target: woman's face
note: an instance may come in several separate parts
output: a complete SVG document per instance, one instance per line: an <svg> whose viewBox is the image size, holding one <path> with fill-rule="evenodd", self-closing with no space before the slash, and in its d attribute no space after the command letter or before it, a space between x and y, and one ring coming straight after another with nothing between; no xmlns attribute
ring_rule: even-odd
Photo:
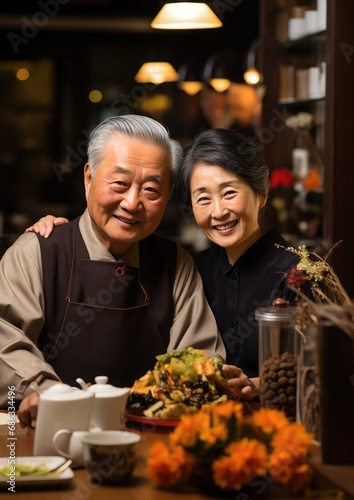
<svg viewBox="0 0 354 500"><path fill-rule="evenodd" d="M224 168L215 165L199 164L193 170L190 181L191 198L194 215L197 223L207 238L214 243L226 249L230 262L234 263L240 255L260 237L260 231L258 221L258 212L265 202L263 198L258 197L244 180Z"/></svg>

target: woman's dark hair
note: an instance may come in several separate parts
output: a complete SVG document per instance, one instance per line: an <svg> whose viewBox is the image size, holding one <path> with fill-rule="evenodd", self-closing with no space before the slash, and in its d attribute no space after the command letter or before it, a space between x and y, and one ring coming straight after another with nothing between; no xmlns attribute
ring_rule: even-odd
<svg viewBox="0 0 354 500"><path fill-rule="evenodd" d="M243 135L235 131L223 129L212 129L201 132L197 135L186 149L179 172L179 191L183 198L184 202L189 204L190 200L190 178L195 167L200 164L205 164L216 165L225 169L238 176L248 184L256 195L263 197L267 196L270 187L269 174L269 170L262 156L257 150L255 145Z"/></svg>

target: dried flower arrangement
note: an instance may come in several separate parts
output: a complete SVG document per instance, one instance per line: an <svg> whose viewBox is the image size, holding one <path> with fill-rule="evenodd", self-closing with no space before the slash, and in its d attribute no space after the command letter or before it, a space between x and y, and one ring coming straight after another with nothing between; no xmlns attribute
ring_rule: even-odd
<svg viewBox="0 0 354 500"><path fill-rule="evenodd" d="M304 244L297 249L290 247L285 249L298 255L300 259L297 267L292 269L288 279L288 286L297 293L302 300L299 303L299 322L298 329L300 332L305 330L309 323L321 320L327 320L340 328L344 331L354 340L354 305L333 269L327 262L327 258L339 242L330 251L324 260L314 252L309 252ZM301 288L305 283L309 283L314 300L311 300L303 294Z"/></svg>
<svg viewBox="0 0 354 500"><path fill-rule="evenodd" d="M244 416L241 403L230 401L215 406L205 406L196 414L181 417L181 421L173 432L169 436L169 446L162 441L156 442L151 449L148 461L148 472L153 483L162 488L174 488L187 483L196 483L198 479L209 482L210 478L214 486L223 490L238 490L251 483L256 476L267 476L269 483L273 481L287 486L294 492L303 490L312 477L312 471L305 459L309 450L313 435L306 432L300 423L290 423L283 412L264 408Z"/></svg>

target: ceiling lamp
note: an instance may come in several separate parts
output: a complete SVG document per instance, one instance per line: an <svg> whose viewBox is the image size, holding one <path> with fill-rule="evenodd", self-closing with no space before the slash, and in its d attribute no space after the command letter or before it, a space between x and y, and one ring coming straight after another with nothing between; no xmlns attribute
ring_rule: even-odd
<svg viewBox="0 0 354 500"><path fill-rule="evenodd" d="M151 27L157 29L179 29L183 30L192 29L203 29L218 28L222 26L222 21L218 18L207 4L199 2L174 2L172 3L166 3L151 23Z"/></svg>
<svg viewBox="0 0 354 500"><path fill-rule="evenodd" d="M229 79L221 78L214 78L209 81L209 82L212 87L218 92L224 92L231 86L231 82Z"/></svg>
<svg viewBox="0 0 354 500"><path fill-rule="evenodd" d="M204 84L201 77L202 71L202 66L199 60L194 58L190 58L183 64L179 67L178 72L180 77L179 81L178 86L183 90L189 95L195 95L203 89Z"/></svg>
<svg viewBox="0 0 354 500"><path fill-rule="evenodd" d="M187 94L192 96L195 95L202 90L203 86L203 82L193 81L187 81L185 82L179 82L178 84L179 88L180 88L186 92Z"/></svg>
<svg viewBox="0 0 354 500"><path fill-rule="evenodd" d="M157 85L166 82L174 82L179 80L179 75L170 63L166 62L149 62L143 64L135 76L135 81L142 83L153 83Z"/></svg>
<svg viewBox="0 0 354 500"><path fill-rule="evenodd" d="M235 82L242 78L242 71L239 75L239 57L231 50L226 49L212 54L205 63L203 74L203 80L207 82L218 92L225 92L230 87L232 82Z"/></svg>
<svg viewBox="0 0 354 500"><path fill-rule="evenodd" d="M256 68L256 52L260 44L260 40L256 38L252 43L249 48L247 55L247 69L243 76L246 83L250 85L257 85L263 82L263 77Z"/></svg>

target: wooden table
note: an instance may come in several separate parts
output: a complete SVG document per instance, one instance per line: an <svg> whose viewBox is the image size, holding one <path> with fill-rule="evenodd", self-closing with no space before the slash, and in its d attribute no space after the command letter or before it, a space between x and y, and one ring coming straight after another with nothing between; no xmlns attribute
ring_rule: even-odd
<svg viewBox="0 0 354 500"><path fill-rule="evenodd" d="M90 476L86 469L74 469L74 478L68 483L52 486L44 486L21 487L17 482L15 496L5 488L0 489L1 499L12 498L23 500L111 500L116 497L122 500L204 500L208 499L225 500L225 495L213 492L196 490L191 488L183 491L169 491L157 489L151 484L146 471L146 462L149 451L153 443L160 439L168 441L168 433L144 432L128 429L138 433L142 438L138 450L136 466L132 478L126 484L112 485L97 485L91 482ZM253 491L239 494L236 491L233 495L226 497L235 500L247 500L280 499L287 500L287 496L279 490L268 487L264 493L260 495L258 486ZM17 435L16 446L16 457L33 456L34 429L29 429L25 435ZM0 437L0 457L8 457L7 435L3 433ZM329 498L328 496L319 494L316 499L336 500L336 497ZM324 483L324 488L333 487L333 484Z"/></svg>

